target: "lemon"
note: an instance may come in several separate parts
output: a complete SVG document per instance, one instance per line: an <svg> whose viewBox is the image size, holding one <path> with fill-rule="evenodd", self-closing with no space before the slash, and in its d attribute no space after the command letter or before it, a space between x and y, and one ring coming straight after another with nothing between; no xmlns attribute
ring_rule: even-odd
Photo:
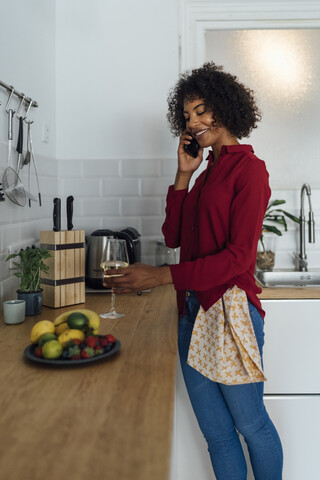
<svg viewBox="0 0 320 480"><path fill-rule="evenodd" d="M83 342L85 338L85 334L82 330L74 329L67 329L58 336L58 340L62 345L63 346L67 344L70 340L75 340L75 339L79 340Z"/></svg>
<svg viewBox="0 0 320 480"><path fill-rule="evenodd" d="M44 358L49 359L56 359L60 357L62 355L63 347L59 341L55 340L51 340L47 342L42 346L42 354Z"/></svg>
<svg viewBox="0 0 320 480"><path fill-rule="evenodd" d="M69 315L67 319L67 323L70 329L75 329L84 330L87 326L89 322L88 317L82 313L80 312L74 312Z"/></svg>
<svg viewBox="0 0 320 480"><path fill-rule="evenodd" d="M30 336L30 339L32 343L37 343L38 340L40 336L46 333L54 333L55 329L54 323L48 320L42 320L38 322L32 327L32 328Z"/></svg>
<svg viewBox="0 0 320 480"><path fill-rule="evenodd" d="M51 340L57 340L57 336L53 333L46 333L44 334L43 334L39 337L37 342L39 347L43 346L45 343Z"/></svg>

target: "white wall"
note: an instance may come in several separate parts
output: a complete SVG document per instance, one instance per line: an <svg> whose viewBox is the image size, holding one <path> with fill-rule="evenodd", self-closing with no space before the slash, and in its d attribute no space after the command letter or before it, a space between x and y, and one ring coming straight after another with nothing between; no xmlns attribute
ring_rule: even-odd
<svg viewBox="0 0 320 480"><path fill-rule="evenodd" d="M69 193L75 196L75 226L85 228L88 233L98 228L121 229L132 225L142 234L142 247L143 261L152 263L154 259L155 240L161 238L161 226L163 222L164 200L168 186L172 183L176 167L175 153L177 144L169 132L166 119L167 104L166 100L169 89L175 83L178 73L178 14L176 1L124 0L69 1L57 0L57 66L56 71L57 93L57 156L59 164L59 194L64 199Z"/></svg>
<svg viewBox="0 0 320 480"><path fill-rule="evenodd" d="M8 265L4 261L10 248L18 250L39 240L39 230L51 228L51 203L57 189L57 164L55 158L55 107L56 103L55 92L55 3L41 0L12 0L8 2L2 2L2 19L0 33L0 79L8 85L14 86L16 90L37 101L40 107L31 109L27 120L34 120L33 129L33 141L42 197L42 208L33 202L31 208L16 206L7 199L0 203L0 299L15 298L16 278L9 275ZM7 163L8 143L7 125L8 120L5 108L8 96L7 91L0 86L0 99L2 103L0 107L0 179ZM15 168L17 159L16 149L18 130L18 122L15 116L13 126L12 164ZM41 142L42 125L49 125L49 143ZM37 188L33 169L31 169L31 192L37 196ZM8 108L17 109L20 102L18 98L14 97ZM27 166L21 172L21 178L26 186L27 180Z"/></svg>
<svg viewBox="0 0 320 480"><path fill-rule="evenodd" d="M142 235L144 261L154 262L154 240L161 238L160 228L163 220L164 203L167 187L172 181L176 167L176 143L169 132L166 121L166 97L178 74L178 12L177 1L122 0L78 0L47 2L14 0L2 9L3 24L0 33L1 45L8 45L8 50L2 48L0 54L1 80L39 102L39 108L31 111L29 119L34 119L33 136L43 198L43 207L21 208L6 201L0 205L0 296L2 300L14 296L17 283L15 277L10 277L8 267L4 261L10 248L16 249L39 241L39 231L52 229L52 199L58 195L62 198L62 228L65 228L65 199L68 194L74 194L74 228L85 228L87 233L102 227L120 229L129 226L136 227ZM4 111L7 94L1 90L0 123L0 141L1 165L5 165L7 148L7 115ZM41 141L43 124L49 126L49 144ZM17 123L15 119L14 147L17 140ZM17 98L13 105L17 107L19 102ZM23 181L26 173L22 171Z"/></svg>

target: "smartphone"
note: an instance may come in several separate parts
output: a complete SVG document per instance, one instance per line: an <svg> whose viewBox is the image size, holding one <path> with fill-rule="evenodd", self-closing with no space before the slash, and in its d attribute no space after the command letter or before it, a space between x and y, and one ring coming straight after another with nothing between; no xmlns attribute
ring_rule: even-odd
<svg viewBox="0 0 320 480"><path fill-rule="evenodd" d="M200 146L197 141L193 138L192 139L190 143L191 144L186 144L184 145L184 149L188 155L193 156L191 157L196 158L197 157Z"/></svg>

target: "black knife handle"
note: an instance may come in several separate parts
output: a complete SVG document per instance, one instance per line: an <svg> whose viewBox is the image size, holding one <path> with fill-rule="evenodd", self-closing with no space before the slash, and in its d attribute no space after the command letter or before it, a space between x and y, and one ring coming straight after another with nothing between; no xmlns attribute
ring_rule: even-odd
<svg viewBox="0 0 320 480"><path fill-rule="evenodd" d="M67 228L68 230L72 230L73 226L72 222L73 216L73 205L74 197L72 196L68 196L67 199Z"/></svg>
<svg viewBox="0 0 320 480"><path fill-rule="evenodd" d="M60 231L61 229L61 199L59 198L54 198L53 203L54 203L53 212L53 230L56 231Z"/></svg>

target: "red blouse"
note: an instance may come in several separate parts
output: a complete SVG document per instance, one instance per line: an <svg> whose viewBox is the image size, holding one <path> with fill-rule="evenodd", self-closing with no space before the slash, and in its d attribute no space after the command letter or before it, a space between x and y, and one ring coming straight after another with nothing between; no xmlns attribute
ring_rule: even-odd
<svg viewBox="0 0 320 480"><path fill-rule="evenodd" d="M180 247L180 264L170 266L174 286L177 291L178 310L183 315L185 306L185 293L187 289L194 290L202 307L207 310L223 295L225 291L235 285L244 290L250 302L257 307L263 318L264 314L257 294L262 291L256 286L254 275L257 245L261 232L263 219L271 193L268 181L269 176L264 162L256 157L250 145L223 146L217 162L210 170L209 166L213 159L213 153L209 152L207 169L200 174L190 192L185 189L176 191L170 185L167 196L166 217L162 229L167 247L173 248Z"/></svg>

